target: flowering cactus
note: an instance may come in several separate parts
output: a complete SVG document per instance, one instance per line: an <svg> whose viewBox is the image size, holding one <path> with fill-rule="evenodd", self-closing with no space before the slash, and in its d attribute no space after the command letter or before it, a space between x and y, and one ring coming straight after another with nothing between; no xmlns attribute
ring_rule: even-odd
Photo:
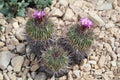
<svg viewBox="0 0 120 80"><path fill-rule="evenodd" d="M72 27L67 34L68 38L70 42L74 47L74 48L78 49L82 51L87 49L90 48L91 45L93 40L93 32L90 30L92 25L92 21L91 21L87 18L84 18L80 19L79 23L81 24L76 24L75 27Z"/></svg>
<svg viewBox="0 0 120 80"><path fill-rule="evenodd" d="M51 26L53 26L51 22L47 20L45 20L45 15L44 11L35 11L33 14L33 19L28 20L27 24L26 25L26 30L28 34L28 36L34 39L42 41L43 40L45 40L51 37L53 31L53 27Z"/></svg>
<svg viewBox="0 0 120 80"><path fill-rule="evenodd" d="M42 52L46 55L43 55L43 59L44 65L48 67L50 70L57 71L62 68L63 68L67 65L68 61L67 63L68 60L67 53L61 48L57 46L55 47L51 47L47 49L47 51Z"/></svg>

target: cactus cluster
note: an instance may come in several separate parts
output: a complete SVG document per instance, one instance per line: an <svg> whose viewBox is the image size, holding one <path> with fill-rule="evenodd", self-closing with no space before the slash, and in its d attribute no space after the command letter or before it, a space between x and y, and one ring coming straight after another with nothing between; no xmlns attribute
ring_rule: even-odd
<svg viewBox="0 0 120 80"><path fill-rule="evenodd" d="M49 21L44 18L44 12L40 11L41 12L36 11L36 13L35 11L33 16L34 18L33 19L29 19L26 24L26 31L29 37L33 39L41 41L51 38L51 37L53 30L53 24Z"/></svg>
<svg viewBox="0 0 120 80"><path fill-rule="evenodd" d="M56 46L52 46L50 47L45 51L43 51L43 61L44 65L50 69L50 70L57 71L62 68L63 68L67 65L68 61L68 57L66 52L60 47Z"/></svg>
<svg viewBox="0 0 120 80"><path fill-rule="evenodd" d="M86 22L82 21L84 22L81 21L81 25L79 24L78 24L71 28L70 29L67 34L68 38L68 39L70 43L74 48L79 50L82 51L86 50L86 49L90 48L90 47L92 43L94 38L93 33L91 30L86 30L92 26L90 25L85 25L87 24L87 20Z"/></svg>

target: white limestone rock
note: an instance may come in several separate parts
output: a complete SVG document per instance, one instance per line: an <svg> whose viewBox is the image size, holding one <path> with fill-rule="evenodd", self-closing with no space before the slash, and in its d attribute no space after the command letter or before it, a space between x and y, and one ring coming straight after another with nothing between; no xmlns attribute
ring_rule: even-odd
<svg viewBox="0 0 120 80"><path fill-rule="evenodd" d="M13 58L12 57L11 63L15 72L20 72L21 70L22 65L24 61L24 57L22 56L17 56Z"/></svg>
<svg viewBox="0 0 120 80"><path fill-rule="evenodd" d="M4 70L5 69L6 69L9 64L12 57L12 53L9 51L4 51L0 52L0 69Z"/></svg>
<svg viewBox="0 0 120 80"><path fill-rule="evenodd" d="M100 17L94 12L89 12L89 17L96 25L100 26L104 26L105 24L105 22L100 18L102 17Z"/></svg>

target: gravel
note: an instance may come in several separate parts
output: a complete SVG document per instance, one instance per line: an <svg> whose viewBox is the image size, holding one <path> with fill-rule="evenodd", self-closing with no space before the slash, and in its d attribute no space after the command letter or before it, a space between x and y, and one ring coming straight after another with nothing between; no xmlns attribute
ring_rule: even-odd
<svg viewBox="0 0 120 80"><path fill-rule="evenodd" d="M77 20L77 15L81 18L86 17L90 18L94 23L93 30L95 34L95 39L88 58L84 60L84 63L80 65L76 65L70 68L68 74L63 76L63 77L58 78L52 77L53 78L48 78L46 74L42 72L36 72L39 67L38 61L36 57L33 53L31 53L29 48L27 47L26 42L25 24L27 21L27 17L17 17L11 20L13 22L11 23L7 22L4 16L0 13L0 24L4 27L4 31L0 32L0 80L47 80L77 80L119 80L120 78L120 26L119 28L120 24L119 25L120 19L120 6L119 4L120 0L113 0L115 1L109 0L102 0L97 2L97 0L59 0L57 3L57 0L53 0L50 8L48 7L44 9L46 13L52 21L55 27L55 37L61 37L65 36L66 31L71 27L71 25L75 24Z"/></svg>

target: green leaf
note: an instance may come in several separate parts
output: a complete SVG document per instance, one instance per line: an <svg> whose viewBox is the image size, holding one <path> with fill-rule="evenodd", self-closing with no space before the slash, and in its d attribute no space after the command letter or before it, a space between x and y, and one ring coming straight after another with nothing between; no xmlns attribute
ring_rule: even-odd
<svg viewBox="0 0 120 80"><path fill-rule="evenodd" d="M0 0L0 9L2 9L4 5L4 4L3 0L2 3Z"/></svg>
<svg viewBox="0 0 120 80"><path fill-rule="evenodd" d="M25 9L23 8L19 10L18 11L17 15L20 16L24 16L25 14Z"/></svg>
<svg viewBox="0 0 120 80"><path fill-rule="evenodd" d="M18 0L9 0L13 3L17 3Z"/></svg>

